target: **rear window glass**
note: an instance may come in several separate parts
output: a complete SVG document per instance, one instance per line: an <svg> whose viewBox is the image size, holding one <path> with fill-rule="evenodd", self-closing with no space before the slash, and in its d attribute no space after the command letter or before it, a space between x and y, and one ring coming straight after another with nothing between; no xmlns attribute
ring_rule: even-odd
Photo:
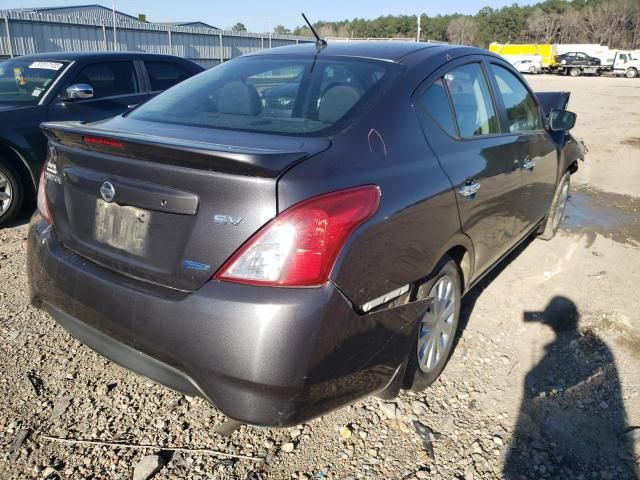
<svg viewBox="0 0 640 480"><path fill-rule="evenodd" d="M360 59L313 56L288 57L276 55L247 57L235 59L185 81L159 95L131 113L130 117L135 119L194 126L291 135L324 135L346 128L361 111L403 67L393 63Z"/></svg>
<svg viewBox="0 0 640 480"><path fill-rule="evenodd" d="M422 98L423 105L435 121L451 136L456 136L457 133L452 114L448 96L442 79L438 79L425 93Z"/></svg>
<svg viewBox="0 0 640 480"><path fill-rule="evenodd" d="M174 63L158 61L145 61L152 91L165 90L178 83L190 77L191 75L187 70L180 65Z"/></svg>

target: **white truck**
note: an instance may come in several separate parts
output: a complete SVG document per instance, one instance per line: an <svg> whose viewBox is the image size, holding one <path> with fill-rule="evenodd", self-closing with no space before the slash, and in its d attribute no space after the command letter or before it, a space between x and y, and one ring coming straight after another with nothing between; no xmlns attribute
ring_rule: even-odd
<svg viewBox="0 0 640 480"><path fill-rule="evenodd" d="M557 62L556 71L558 73L573 76L579 76L585 74L597 75L606 74L613 74L617 76L624 76L628 78L637 78L640 74L640 55L637 51L617 50L609 50L609 52L600 57L595 57L582 52L569 52L555 56L555 61Z"/></svg>
<svg viewBox="0 0 640 480"><path fill-rule="evenodd" d="M640 72L640 54L636 51L627 51L620 50L616 51L611 65L612 73L617 76L624 76L628 78L635 78L639 76Z"/></svg>

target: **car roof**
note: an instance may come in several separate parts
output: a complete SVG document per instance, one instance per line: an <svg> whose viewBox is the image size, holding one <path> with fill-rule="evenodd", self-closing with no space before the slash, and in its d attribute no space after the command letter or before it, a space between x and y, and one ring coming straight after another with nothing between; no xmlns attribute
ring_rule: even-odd
<svg viewBox="0 0 640 480"><path fill-rule="evenodd" d="M337 56L341 56L362 57L396 62L408 55L421 50L432 49L453 48L448 45L421 42L399 41L333 41L329 40L327 46L320 51L320 55ZM303 54L316 54L318 51L314 43L303 44L286 46L263 50L250 55L280 55Z"/></svg>
<svg viewBox="0 0 640 480"><path fill-rule="evenodd" d="M86 51L84 52L54 52L42 53L13 57L29 60L58 60L75 61L87 59L94 60L106 60L129 59L162 58L176 60L182 60L182 58L169 55L157 54L142 52L131 51L117 52L96 52Z"/></svg>

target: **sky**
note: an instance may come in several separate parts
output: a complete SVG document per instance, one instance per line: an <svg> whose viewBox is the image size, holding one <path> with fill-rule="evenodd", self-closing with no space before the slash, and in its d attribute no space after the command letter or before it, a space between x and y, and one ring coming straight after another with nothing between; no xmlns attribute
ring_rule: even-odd
<svg viewBox="0 0 640 480"><path fill-rule="evenodd" d="M116 0L116 10L135 16L140 13L146 14L148 21L156 22L169 21L202 21L220 28L229 28L241 21L250 31L259 32L271 31L275 25L281 24L290 29L304 24L299 12L303 11L312 22L320 20L332 21L357 18L372 19L382 15L416 14L420 13L431 15L456 13L473 14L486 5L495 8L513 4L517 0L458 0L434 1L402 0L394 2L387 0L346 1L342 0L324 0L309 2L286 0L282 1L268 0L224 0ZM78 0L0 0L0 9L49 7L98 3L111 8L112 1ZM516 3L528 4L533 2L524 0Z"/></svg>

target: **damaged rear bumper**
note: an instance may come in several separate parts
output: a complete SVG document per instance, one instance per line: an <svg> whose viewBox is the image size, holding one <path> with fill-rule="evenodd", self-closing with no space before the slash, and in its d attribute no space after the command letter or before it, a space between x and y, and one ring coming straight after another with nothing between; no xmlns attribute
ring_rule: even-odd
<svg viewBox="0 0 640 480"><path fill-rule="evenodd" d="M28 244L28 274L32 302L48 311L55 320L83 343L119 364L177 390L206 398L229 417L252 425L285 426L298 424L385 388L402 369L415 337L420 316L428 302L416 302L360 316L331 283L319 288L270 288L211 281L195 292L187 293L135 280L100 266L66 249L55 237L55 233L36 213L31 221Z"/></svg>

